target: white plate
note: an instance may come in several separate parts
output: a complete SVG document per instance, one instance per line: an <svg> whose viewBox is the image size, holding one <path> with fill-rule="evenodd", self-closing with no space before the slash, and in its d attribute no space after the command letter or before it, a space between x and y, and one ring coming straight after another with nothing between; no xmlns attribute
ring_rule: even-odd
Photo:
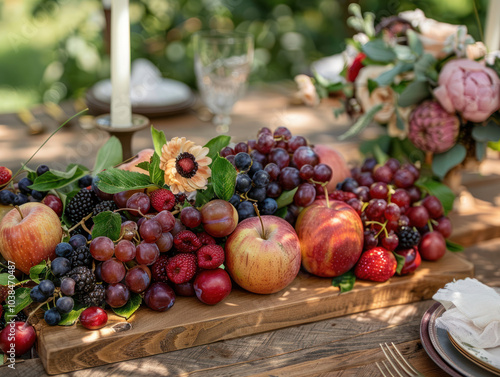
<svg viewBox="0 0 500 377"><path fill-rule="evenodd" d="M500 347L490 348L485 349L481 348L477 348L456 338L449 334L449 335L456 344L460 350L466 352L470 356L473 361L491 368L494 373L500 375Z"/></svg>

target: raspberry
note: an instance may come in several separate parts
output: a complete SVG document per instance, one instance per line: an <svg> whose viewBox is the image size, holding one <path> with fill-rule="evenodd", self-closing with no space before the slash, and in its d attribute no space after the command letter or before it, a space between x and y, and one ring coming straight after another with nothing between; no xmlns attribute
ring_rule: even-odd
<svg viewBox="0 0 500 377"><path fill-rule="evenodd" d="M185 230L180 232L175 235L173 241L174 245L178 251L183 252L193 252L199 249L202 245L201 241L198 238L194 232L187 230Z"/></svg>
<svg viewBox="0 0 500 377"><path fill-rule="evenodd" d="M180 253L169 259L167 264L166 271L169 280L176 284L180 284L185 283L189 281L193 278L196 273L197 269L196 260L196 255L189 253Z"/></svg>
<svg viewBox="0 0 500 377"><path fill-rule="evenodd" d="M224 261L225 257L224 250L221 246L217 245L204 245L196 252L198 265L200 268L207 269L215 269L219 267Z"/></svg>
<svg viewBox="0 0 500 377"><path fill-rule="evenodd" d="M402 226L397 234L399 239L398 249L409 249L419 244L421 237L420 238L420 233L415 229L406 226Z"/></svg>
<svg viewBox="0 0 500 377"><path fill-rule="evenodd" d="M9 182L12 177L12 171L6 167L0 166L0 186L6 185L8 181Z"/></svg>
<svg viewBox="0 0 500 377"><path fill-rule="evenodd" d="M151 205L159 212L163 210L170 210L174 207L176 200L174 194L170 191L166 189L160 189L153 192L150 196Z"/></svg>
<svg viewBox="0 0 500 377"><path fill-rule="evenodd" d="M176 194L175 197L176 203L181 204L185 204L183 203L187 200L187 196L183 193L178 193L180 194Z"/></svg>
<svg viewBox="0 0 500 377"><path fill-rule="evenodd" d="M203 245L215 245L216 243L215 239L207 233L205 232L200 232L202 233L197 233L197 236L200 241Z"/></svg>
<svg viewBox="0 0 500 377"><path fill-rule="evenodd" d="M168 281L167 270L168 259L170 259L165 255L160 255L160 256L152 266L151 268L152 278L154 282L162 282L167 283Z"/></svg>

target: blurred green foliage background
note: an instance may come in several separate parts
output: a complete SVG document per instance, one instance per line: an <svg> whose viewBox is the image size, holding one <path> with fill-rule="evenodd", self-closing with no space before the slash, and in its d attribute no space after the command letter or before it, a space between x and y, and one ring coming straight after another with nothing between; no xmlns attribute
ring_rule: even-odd
<svg viewBox="0 0 500 377"><path fill-rule="evenodd" d="M344 40L354 32L346 26L348 0L130 0L132 59L146 57L156 64L164 76L182 81L194 87L193 57L190 41L191 35L198 30L212 28L250 31L255 37L256 43L255 60L250 81L273 81L293 78L297 73L305 72L312 61L342 51L345 47ZM99 80L109 76L109 58L103 38L105 23L102 0L0 0L0 111L11 111L46 101L59 102L65 98L81 96L87 88ZM374 12L378 20L408 9L420 8L430 17L445 22L467 25L469 32L476 40L480 40L474 5L475 3L480 21L483 25L489 0L414 0L359 0L362 10Z"/></svg>

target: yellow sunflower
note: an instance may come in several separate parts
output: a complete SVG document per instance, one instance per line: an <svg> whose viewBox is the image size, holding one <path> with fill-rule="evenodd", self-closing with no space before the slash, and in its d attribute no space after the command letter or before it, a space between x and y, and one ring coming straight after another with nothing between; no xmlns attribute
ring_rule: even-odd
<svg viewBox="0 0 500 377"><path fill-rule="evenodd" d="M160 168L165 172L164 176L165 182L170 188L173 194L177 194L181 192L191 192L202 189L206 189L207 181L211 174L211 170L209 166L212 161L208 156L209 148L199 146L184 137L174 137L162 147L162 154L160 157Z"/></svg>

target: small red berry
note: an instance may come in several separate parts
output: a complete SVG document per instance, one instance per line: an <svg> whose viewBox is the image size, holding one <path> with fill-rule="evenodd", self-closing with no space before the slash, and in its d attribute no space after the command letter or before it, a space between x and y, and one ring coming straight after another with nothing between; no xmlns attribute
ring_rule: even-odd
<svg viewBox="0 0 500 377"><path fill-rule="evenodd" d="M189 253L180 253L169 259L167 265L166 270L168 278L175 284L180 284L185 283L189 281L195 276L197 270L196 259L196 255Z"/></svg>
<svg viewBox="0 0 500 377"><path fill-rule="evenodd" d="M0 186L2 186L8 183L12 177L12 171L6 167L0 166Z"/></svg>
<svg viewBox="0 0 500 377"><path fill-rule="evenodd" d="M221 246L217 245L204 245L196 252L198 265L200 268L207 269L214 269L219 267L224 261L225 257L224 250Z"/></svg>
<svg viewBox="0 0 500 377"><path fill-rule="evenodd" d="M162 254L151 267L151 270L153 281L158 282L162 282L167 283L168 281L167 271L166 268L168 263L168 259L167 255Z"/></svg>
<svg viewBox="0 0 500 377"><path fill-rule="evenodd" d="M360 70L364 67L363 61L366 57L367 56L363 53L358 53L350 67L348 67L347 74L347 81L352 82L354 82L358 75Z"/></svg>
<svg viewBox="0 0 500 377"><path fill-rule="evenodd" d="M202 245L201 241L198 238L194 232L188 230L184 230L177 233L174 237L173 242L176 249L181 252L193 252L199 249Z"/></svg>
<svg viewBox="0 0 500 377"><path fill-rule="evenodd" d="M197 233L197 236L200 241L203 245L215 245L216 243L215 239L207 233L205 232L200 232L202 233Z"/></svg>
<svg viewBox="0 0 500 377"><path fill-rule="evenodd" d="M164 210L170 211L174 207L176 200L174 194L170 191L166 189L160 189L153 192L150 197L151 204L156 211L160 212Z"/></svg>

